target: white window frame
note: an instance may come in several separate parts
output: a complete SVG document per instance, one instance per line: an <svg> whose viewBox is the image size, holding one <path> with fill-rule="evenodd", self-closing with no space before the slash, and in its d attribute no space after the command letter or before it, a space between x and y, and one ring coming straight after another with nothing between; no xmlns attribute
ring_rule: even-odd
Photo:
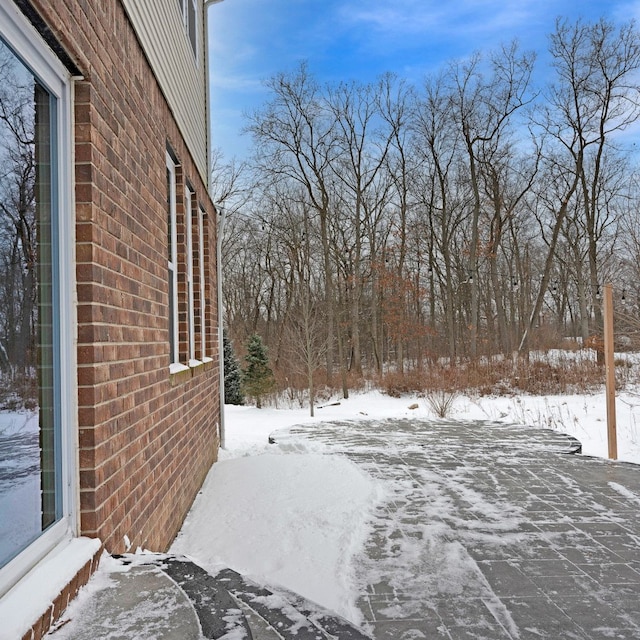
<svg viewBox="0 0 640 640"><path fill-rule="evenodd" d="M196 62L198 61L199 57L198 53L199 49L198 16L198 4L199 0L178 0L180 10L185 31Z"/></svg>
<svg viewBox="0 0 640 640"><path fill-rule="evenodd" d="M202 363L196 357L195 324L195 304L194 299L195 295L194 284L194 262L195 256L193 242L193 199L195 195L194 191L187 185L186 192L185 214L186 238L187 266L187 293L188 325L188 357L190 366L196 366Z"/></svg>
<svg viewBox="0 0 640 640"><path fill-rule="evenodd" d="M187 6L185 25L187 30L187 34L194 54L195 60L198 61L199 42L198 23L198 0L186 0Z"/></svg>
<svg viewBox="0 0 640 640"><path fill-rule="evenodd" d="M39 80L56 101L55 113L52 120L51 164L52 168L52 230L54 270L54 293L58 323L55 329L54 350L55 373L58 377L57 383L56 406L61 450L60 483L61 517L45 531L28 547L0 569L0 597L55 548L79 534L79 485L77 451L78 446L77 397L77 356L76 352L77 318L74 305L75 277L75 204L73 196L73 124L72 78L70 73L53 53L33 27L13 3L0 3L0 32L4 40Z"/></svg>
<svg viewBox="0 0 640 640"><path fill-rule="evenodd" d="M205 245L204 247L205 212L202 208L198 208L198 242L199 264L199 279L200 301L200 335L201 357L204 361L207 357L207 353L206 349L207 345L206 307L206 299L205 294L206 290L205 269Z"/></svg>
<svg viewBox="0 0 640 640"><path fill-rule="evenodd" d="M173 371L181 366L179 362L179 353L178 278L177 245L177 190L176 165L170 153L166 151L166 166L169 178L168 183L169 191L168 195L169 213L168 222L169 226L168 233L169 242L168 271L168 299L170 356L170 366Z"/></svg>

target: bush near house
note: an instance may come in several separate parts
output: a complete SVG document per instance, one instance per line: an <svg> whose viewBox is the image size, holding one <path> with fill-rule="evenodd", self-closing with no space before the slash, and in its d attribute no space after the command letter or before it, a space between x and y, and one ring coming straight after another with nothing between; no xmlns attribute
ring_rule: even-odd
<svg viewBox="0 0 640 640"><path fill-rule="evenodd" d="M267 350L261 338L258 334L253 334L250 338L247 345L247 354L245 357L246 366L243 377L243 388L246 395L253 397L258 408L262 408L262 396L269 393L275 389L275 379L269 363Z"/></svg>
<svg viewBox="0 0 640 640"><path fill-rule="evenodd" d="M235 354L232 342L228 337L226 331L223 334L224 364L224 388L225 404L240 405L244 405L244 396L242 392L242 374L239 362Z"/></svg>

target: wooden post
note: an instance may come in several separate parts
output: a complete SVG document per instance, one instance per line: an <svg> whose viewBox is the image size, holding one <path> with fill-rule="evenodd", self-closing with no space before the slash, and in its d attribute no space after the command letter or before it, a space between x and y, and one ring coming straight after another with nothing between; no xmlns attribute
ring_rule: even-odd
<svg viewBox="0 0 640 640"><path fill-rule="evenodd" d="M608 454L610 459L617 460L617 443L616 420L615 393L615 374L614 351L613 306L613 291L611 283L604 286L604 346L606 382L607 422L608 444Z"/></svg>

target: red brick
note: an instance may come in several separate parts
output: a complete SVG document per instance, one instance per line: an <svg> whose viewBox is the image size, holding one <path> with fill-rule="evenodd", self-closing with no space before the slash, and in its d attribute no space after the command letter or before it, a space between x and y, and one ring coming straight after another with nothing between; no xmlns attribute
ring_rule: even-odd
<svg viewBox="0 0 640 640"><path fill-rule="evenodd" d="M81 515L81 533L99 536L108 551L122 550L122 536L127 535L134 545L161 551L168 549L216 455L219 403L212 390L217 388L218 371L214 363L172 377L169 373L165 155L167 140L179 161L178 181L180 354L186 363L188 339L185 273L187 224L191 224L196 244L198 231L195 220L184 220L187 180L194 191L193 210L203 206L207 214L204 232L206 282L204 301L197 287L197 309L206 302L206 327L197 319L197 331L206 331L207 357L218 358L214 346L217 341L215 286L216 217L208 192L120 2L79 2L75 0L32 0L32 4L86 77L74 85L75 189L78 367Z"/></svg>

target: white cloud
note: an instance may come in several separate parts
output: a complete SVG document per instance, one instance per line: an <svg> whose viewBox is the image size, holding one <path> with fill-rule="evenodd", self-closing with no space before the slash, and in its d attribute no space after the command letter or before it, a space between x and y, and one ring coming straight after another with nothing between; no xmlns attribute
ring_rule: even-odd
<svg viewBox="0 0 640 640"><path fill-rule="evenodd" d="M229 72L228 70L224 73L217 72L212 75L211 84L214 90L220 90L246 93L259 91L263 91L263 85L260 78L250 75L244 75L239 73Z"/></svg>
<svg viewBox="0 0 640 640"><path fill-rule="evenodd" d="M341 18L355 26L371 28L388 37L404 37L412 35L422 35L435 34L439 37L466 36L512 29L526 24L540 3L526 2L522 0L461 0L445 3L430 0L426 2L418 0L398 0L392 4L379 0L372 2L364 2L358 0L342 7L340 11Z"/></svg>
<svg viewBox="0 0 640 640"><path fill-rule="evenodd" d="M630 20L634 20L638 23L640 23L640 0L634 0L630 2L625 2L617 6L612 13L615 20L621 22L625 22Z"/></svg>

